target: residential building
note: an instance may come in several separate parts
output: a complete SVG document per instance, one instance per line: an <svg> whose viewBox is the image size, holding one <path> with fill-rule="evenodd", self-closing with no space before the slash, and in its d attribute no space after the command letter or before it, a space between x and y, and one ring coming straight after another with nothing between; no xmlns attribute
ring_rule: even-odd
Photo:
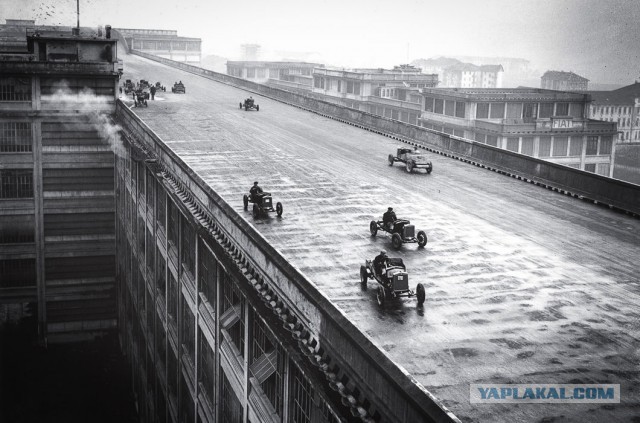
<svg viewBox="0 0 640 423"><path fill-rule="evenodd" d="M127 49L133 49L165 58L195 65L199 65L201 61L201 38L187 37L178 36L177 30L114 28L124 42Z"/></svg>
<svg viewBox="0 0 640 423"><path fill-rule="evenodd" d="M588 118L588 111L591 97L587 94L554 91L531 88L513 89L460 89L426 88L421 91L425 101L420 121L422 126L441 132L523 154L606 176L612 176L617 131L615 122L596 121Z"/></svg>
<svg viewBox="0 0 640 423"><path fill-rule="evenodd" d="M0 234L0 303L7 316L25 317L25 313L36 317L41 341L86 337L116 327L115 301L114 154L104 136L110 125L99 113L112 113L115 107L119 74L117 44L108 31L100 38L93 29L79 28L56 31L37 28L25 28L24 50L0 54Z"/></svg>
<svg viewBox="0 0 640 423"><path fill-rule="evenodd" d="M438 85L438 76L434 74L427 74L421 73L420 69L409 65L400 65L391 70L379 69L359 69L351 70L337 69L315 68L313 75L313 88L312 92L316 95L322 95L323 99L348 107L412 124L417 124L421 107L421 96L419 90L426 87L434 87Z"/></svg>
<svg viewBox="0 0 640 423"><path fill-rule="evenodd" d="M479 65L461 62L460 60L453 58L440 57L440 58L424 60L424 59L414 61L412 64L421 68L422 72L437 74L440 80L439 87L481 88L501 88L503 83L504 68L499 64L487 64Z"/></svg>
<svg viewBox="0 0 640 423"><path fill-rule="evenodd" d="M589 117L593 119L617 123L618 132L618 142L636 142L640 141L640 83L636 81L635 83L612 91L588 91L592 98L592 102L589 108Z"/></svg>
<svg viewBox="0 0 640 423"><path fill-rule="evenodd" d="M563 91L584 91L588 90L588 86L589 80L572 72L558 71L546 71L541 78L541 88L545 89Z"/></svg>

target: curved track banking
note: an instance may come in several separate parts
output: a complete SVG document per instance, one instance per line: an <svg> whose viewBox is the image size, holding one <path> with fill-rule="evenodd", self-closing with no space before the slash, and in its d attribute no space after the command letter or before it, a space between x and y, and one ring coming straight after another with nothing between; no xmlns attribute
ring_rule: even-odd
<svg viewBox="0 0 640 423"><path fill-rule="evenodd" d="M443 156L432 154L433 174L407 174L400 164L390 167L385 159L398 143L385 137L252 94L261 111L241 111L237 105L250 93L135 56L125 56L125 78L161 81L170 92L157 94L148 106L134 111L216 191L263 234L293 264L302 271L396 362L403 366L465 422L558 421L630 421L640 418L640 278L637 266L640 255L640 220ZM409 243L392 256L401 256L407 265L412 286L421 281L428 291L424 309L416 307L415 299L403 299L378 308L373 281L363 290L358 280L359 265L382 250L392 251L388 235L369 236L368 221L379 218L388 206L426 232L430 241L424 251ZM491 405L469 403L469 383L621 383L621 404L515 404ZM254 220L242 207L242 196L255 180L285 206L283 217ZM172 94L169 89L177 79L185 83L186 95Z"/></svg>

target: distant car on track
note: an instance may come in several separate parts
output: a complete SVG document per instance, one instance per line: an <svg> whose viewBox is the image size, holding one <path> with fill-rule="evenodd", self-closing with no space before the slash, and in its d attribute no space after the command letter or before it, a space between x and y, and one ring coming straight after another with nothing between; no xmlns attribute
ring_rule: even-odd
<svg viewBox="0 0 640 423"><path fill-rule="evenodd" d="M239 105L240 109L244 108L245 110L246 111L254 109L259 112L259 105L255 103L254 99L251 97L248 98L243 101L245 102L240 102Z"/></svg>
<svg viewBox="0 0 640 423"><path fill-rule="evenodd" d="M368 279L375 279L378 284L377 297L377 302L381 307L387 300L400 297L411 297L416 296L418 305L423 305L426 296L423 284L418 283L414 292L409 287L409 277L402 259L400 258L387 258L381 269L376 269L372 260L366 260L364 265L360 266L360 280L362 285L366 287Z"/></svg>
<svg viewBox="0 0 640 423"><path fill-rule="evenodd" d="M174 85L171 89L172 93L179 93L186 94L186 89L183 83L181 81L179 82L174 83Z"/></svg>
<svg viewBox="0 0 640 423"><path fill-rule="evenodd" d="M425 169L427 174L431 173L433 169L432 163L423 152L422 154L418 149L414 149L405 147L399 147L397 150L396 155L390 154L388 157L389 166L393 166L396 161L405 163L406 172L410 173L415 169Z"/></svg>
<svg viewBox="0 0 640 423"><path fill-rule="evenodd" d="M274 212L274 210L279 218L283 212L283 207L281 203L277 201L275 208L273 206L273 200L271 194L267 192L263 192L257 194L253 196L250 194L244 194L243 199L244 211L248 210L249 203L253 203L252 210L252 214L254 218L258 218L259 216L267 214L269 212Z"/></svg>

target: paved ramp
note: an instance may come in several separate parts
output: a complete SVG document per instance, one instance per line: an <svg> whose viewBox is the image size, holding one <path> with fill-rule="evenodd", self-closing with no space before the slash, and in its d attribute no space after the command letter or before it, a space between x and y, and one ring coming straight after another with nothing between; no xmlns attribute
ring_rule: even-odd
<svg viewBox="0 0 640 423"><path fill-rule="evenodd" d="M439 155L430 155L435 167L432 174L409 174L398 164L390 168L385 157L398 146L393 140L255 95L260 112L239 110L239 104L249 93L131 55L125 57L125 78L160 81L169 89L177 79L185 83L186 95L159 92L149 106L135 112L215 190L262 233L290 262L301 270L395 361L403 366L465 422L558 421L632 421L640 416L640 271L640 220ZM427 234L429 241L424 251L411 244L389 255L403 257L410 273L410 284L424 283L428 295L423 309L410 298L378 308L373 282L364 290L358 280L359 265L383 249L391 251L389 236L369 237L368 221L379 218L389 205ZM560 404L476 405L469 404L469 383L614 383L622 385L622 403L613 405ZM285 206L283 217L255 220L242 209L242 196L255 180Z"/></svg>

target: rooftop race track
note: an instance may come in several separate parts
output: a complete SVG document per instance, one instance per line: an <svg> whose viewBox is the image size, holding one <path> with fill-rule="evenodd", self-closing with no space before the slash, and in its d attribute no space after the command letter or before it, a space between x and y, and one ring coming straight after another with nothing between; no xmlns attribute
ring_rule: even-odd
<svg viewBox="0 0 640 423"><path fill-rule="evenodd" d="M390 168L386 158L399 144L394 140L238 89L128 54L123 79L161 81L168 92L158 92L147 108L133 109L201 177L256 228L392 358L445 403L464 422L557 421L631 421L640 418L640 271L640 220L632 217L446 157L432 154L433 174L408 174L400 163ZM470 383L612 383L621 385L621 404L469 404ZM402 299L379 308L372 280L366 290L359 284L359 266L382 250L405 259L412 288L419 281L426 286L425 308L417 308L415 299ZM415 244L405 244L399 252L392 252L389 235L370 236L368 226L371 219L379 219L388 206L428 234L428 246L420 251ZM255 180L285 206L283 216L253 220L250 211L243 211L242 198ZM261 110L243 111L237 106L251 94ZM186 86L186 94L171 94L170 87L180 79Z"/></svg>

